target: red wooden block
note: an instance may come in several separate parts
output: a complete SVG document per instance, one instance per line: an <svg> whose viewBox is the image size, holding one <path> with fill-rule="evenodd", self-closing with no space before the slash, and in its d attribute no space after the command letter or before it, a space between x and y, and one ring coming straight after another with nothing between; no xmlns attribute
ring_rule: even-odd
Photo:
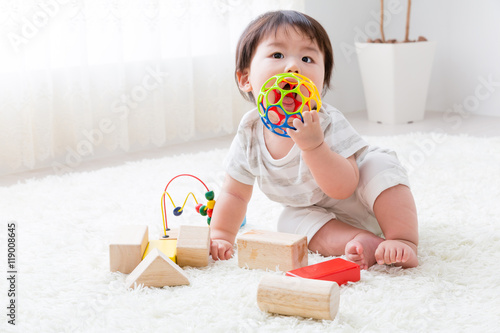
<svg viewBox="0 0 500 333"><path fill-rule="evenodd" d="M360 266L352 262L339 258L338 258L308 266L292 270L286 273L287 276L299 277L313 279L332 281L337 282L338 286L345 284L349 281L356 282L360 280Z"/></svg>

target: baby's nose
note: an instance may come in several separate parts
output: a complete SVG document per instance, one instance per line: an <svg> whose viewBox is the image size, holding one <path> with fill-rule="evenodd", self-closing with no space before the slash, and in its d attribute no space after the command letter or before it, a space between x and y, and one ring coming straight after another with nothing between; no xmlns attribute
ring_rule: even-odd
<svg viewBox="0 0 500 333"><path fill-rule="evenodd" d="M288 63L286 68L285 71L285 72L290 73L295 73L300 74L300 69L299 67L295 61L291 61L293 62Z"/></svg>

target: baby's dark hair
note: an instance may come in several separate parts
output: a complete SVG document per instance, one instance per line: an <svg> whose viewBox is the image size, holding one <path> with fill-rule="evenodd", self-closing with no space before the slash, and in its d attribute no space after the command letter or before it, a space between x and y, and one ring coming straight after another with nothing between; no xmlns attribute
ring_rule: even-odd
<svg viewBox="0 0 500 333"><path fill-rule="evenodd" d="M333 52L331 44L327 33L318 21L307 15L299 12L288 10L274 11L265 13L253 20L247 27L242 34L238 42L236 50L236 65L235 74L249 68L256 49L262 39L267 35L272 32L276 33L279 27L292 27L298 31L316 42L324 56L325 67L324 84L324 93L330 86L330 81L334 65ZM240 93L248 100L255 103L255 98L251 92L246 93L240 90Z"/></svg>

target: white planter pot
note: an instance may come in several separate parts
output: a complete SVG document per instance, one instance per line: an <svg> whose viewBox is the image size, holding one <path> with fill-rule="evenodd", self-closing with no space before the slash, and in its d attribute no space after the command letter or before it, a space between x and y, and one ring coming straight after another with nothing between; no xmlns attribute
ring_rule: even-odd
<svg viewBox="0 0 500 333"><path fill-rule="evenodd" d="M373 43L356 43L356 47L365 95L367 112L370 121L379 122L389 124L407 123L421 120L424 118L427 94L436 44L436 42L421 42L391 44Z"/></svg>

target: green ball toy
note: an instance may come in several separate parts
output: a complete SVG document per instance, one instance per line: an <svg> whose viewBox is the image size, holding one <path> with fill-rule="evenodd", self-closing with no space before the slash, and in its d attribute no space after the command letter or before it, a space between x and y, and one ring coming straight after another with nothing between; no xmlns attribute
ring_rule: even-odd
<svg viewBox="0 0 500 333"><path fill-rule="evenodd" d="M276 134L285 137L290 137L286 132L287 128L294 129L293 124L293 120L297 118L303 121L302 112L305 111L319 110L322 104L320 94L314 83L308 78L302 75L295 73L282 73L269 78L263 85L257 99L258 111L262 121L267 128Z"/></svg>

